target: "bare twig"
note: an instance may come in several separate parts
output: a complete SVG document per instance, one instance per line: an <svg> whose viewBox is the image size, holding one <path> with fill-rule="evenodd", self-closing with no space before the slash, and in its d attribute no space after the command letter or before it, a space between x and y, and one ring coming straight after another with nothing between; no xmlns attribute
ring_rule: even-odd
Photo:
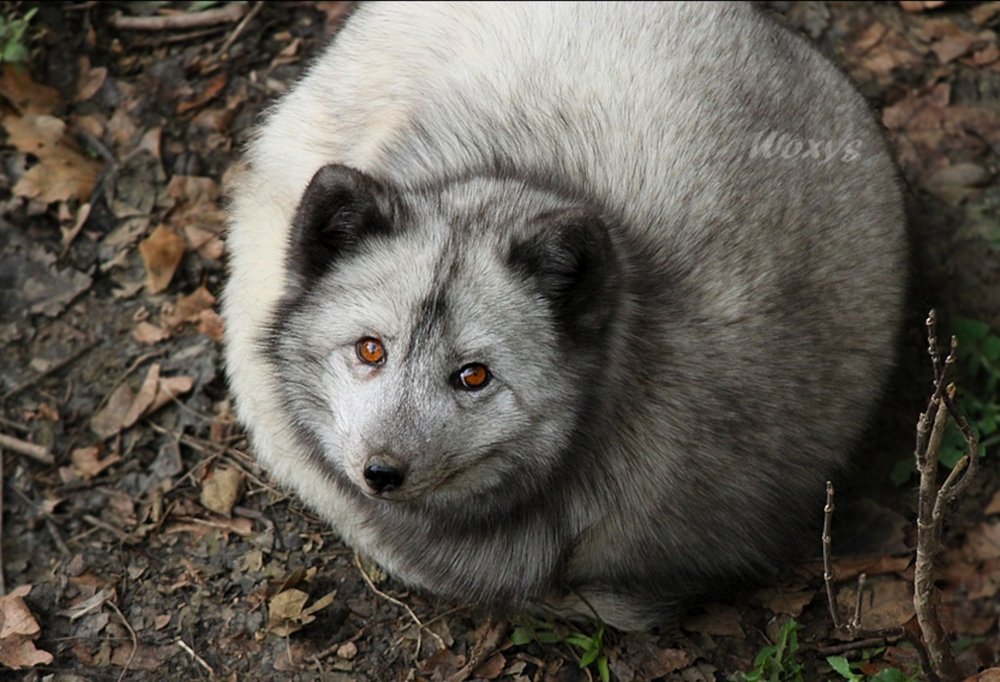
<svg viewBox="0 0 1000 682"><path fill-rule="evenodd" d="M218 50L217 55L221 56L225 55L253 19L260 11L263 7L264 3L261 1L257 1L247 14L242 19Z"/></svg>
<svg viewBox="0 0 1000 682"><path fill-rule="evenodd" d="M446 649L447 645L439 635L431 630L422 622L408 605L401 601L392 597L378 589L362 565L359 554L355 552L354 559L354 563L365 582L375 595L405 610L409 617L416 625L418 629L417 652L419 654L421 639L421 632L425 630L438 642L440 649Z"/></svg>
<svg viewBox="0 0 1000 682"><path fill-rule="evenodd" d="M469 654L466 663L463 667L447 678L447 682L464 682L475 674L476 670L497 651L501 638L507 630L507 623L503 620L495 622L490 618L477 632L476 642Z"/></svg>
<svg viewBox="0 0 1000 682"><path fill-rule="evenodd" d="M853 614L849 623L848 628L851 633L852 637L856 637L861 630L863 602L863 596L866 579L866 574L862 572L858 575L856 601Z"/></svg>
<svg viewBox="0 0 1000 682"><path fill-rule="evenodd" d="M208 672L210 677L214 679L215 677L215 673L211 666L188 645L181 639L177 639L176 644L192 657L194 661Z"/></svg>
<svg viewBox="0 0 1000 682"><path fill-rule="evenodd" d="M44 464L51 465L55 464L55 459L49 450L43 446L32 443L10 436L4 434L0 434L0 449L5 449L25 455Z"/></svg>
<svg viewBox="0 0 1000 682"><path fill-rule="evenodd" d="M121 682L134 659L138 649L138 639L135 631L117 605L113 601L109 600L104 602L111 607L116 613L128 631L132 641L133 648L118 678L118 682Z"/></svg>
<svg viewBox="0 0 1000 682"><path fill-rule="evenodd" d="M815 650L823 657L846 653L852 651L874 648L883 645L886 641L886 637L870 637L872 638L861 639L841 644L824 647L820 647Z"/></svg>
<svg viewBox="0 0 1000 682"><path fill-rule="evenodd" d="M109 532L116 536L121 542L130 542L131 540L130 536L126 532L115 526L89 514L83 514L81 518L89 524L95 527Z"/></svg>
<svg viewBox="0 0 1000 682"><path fill-rule="evenodd" d="M111 22L116 29L125 30L154 31L189 29L239 21L247 10L246 4L240 3L231 3L221 8L190 13L149 16L126 16L118 14L112 17Z"/></svg>
<svg viewBox="0 0 1000 682"><path fill-rule="evenodd" d="M949 504L966 489L976 468L978 453L977 438L954 404L955 386L946 384L948 371L954 365L957 340L952 336L949 354L942 365L935 331L936 315L932 310L927 319L928 350L934 370L934 391L926 411L920 415L917 426L917 441L914 454L920 479L918 493L916 561L914 571L914 608L927 655L921 659L929 679L949 682L960 679L960 673L946 633L940 621L935 602L934 577L936 559L941 549L941 539L944 513ZM949 415L954 418L966 440L969 452L952 470L941 487L937 487L938 458Z"/></svg>
<svg viewBox="0 0 1000 682"><path fill-rule="evenodd" d="M3 568L3 555L2 551L3 541L3 483L4 479L3 464L3 457L4 451L0 447L0 596L6 595L5 578Z"/></svg>
<svg viewBox="0 0 1000 682"><path fill-rule="evenodd" d="M50 535L56 547L62 556L67 558L72 556L72 552L63 537L56 523L48 512L44 512L46 528Z"/></svg>
<svg viewBox="0 0 1000 682"><path fill-rule="evenodd" d="M41 380L61 370L98 345L99 341L90 341L72 353L67 357L57 362L44 371L5 392L0 398L0 402L5 402L10 398L35 384Z"/></svg>
<svg viewBox="0 0 1000 682"><path fill-rule="evenodd" d="M841 625L835 597L834 577L830 552L832 543L831 528L832 516L835 508L834 503L834 488L831 481L826 481L826 504L824 508L824 521L822 537L823 561L824 571L823 575L832 622L835 629L839 629Z"/></svg>

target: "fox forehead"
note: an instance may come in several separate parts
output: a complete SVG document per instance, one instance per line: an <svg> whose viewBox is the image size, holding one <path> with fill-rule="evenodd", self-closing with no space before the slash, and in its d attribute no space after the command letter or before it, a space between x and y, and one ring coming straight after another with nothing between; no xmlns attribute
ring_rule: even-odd
<svg viewBox="0 0 1000 682"><path fill-rule="evenodd" d="M318 324L306 325L328 339L346 343L366 335L380 335L395 346L404 343L412 350L416 345L443 348L451 355L478 355L499 344L513 332L523 333L522 328L544 314L528 288L506 264L487 239L475 238L444 240L421 230L374 242L362 252L346 260L326 275L309 297L316 303L305 308Z"/></svg>

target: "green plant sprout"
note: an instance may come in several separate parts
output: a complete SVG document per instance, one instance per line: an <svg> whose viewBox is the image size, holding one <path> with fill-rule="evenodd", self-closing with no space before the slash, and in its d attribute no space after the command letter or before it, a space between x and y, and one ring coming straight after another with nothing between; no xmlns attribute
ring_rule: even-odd
<svg viewBox="0 0 1000 682"><path fill-rule="evenodd" d="M607 654L603 651L605 628L603 624L597 623L593 635L588 635L576 630L572 630L565 634L559 631L554 623L532 619L532 620L516 627L511 636L512 643L516 645L524 645L534 642L544 645L564 643L581 650L577 655L579 667L585 669L594 666L601 682L610 682L610 670Z"/></svg>
<svg viewBox="0 0 1000 682"><path fill-rule="evenodd" d="M798 644L797 633L802 626L792 618L782 626L775 643L762 649L755 659L753 670L742 675L743 682L803 682L803 665L797 660Z"/></svg>
<svg viewBox="0 0 1000 682"><path fill-rule="evenodd" d="M0 14L0 63L18 63L27 61L29 57L29 52L25 41L25 37L29 24L36 13L38 8L29 9L23 16L18 17L13 14Z"/></svg>

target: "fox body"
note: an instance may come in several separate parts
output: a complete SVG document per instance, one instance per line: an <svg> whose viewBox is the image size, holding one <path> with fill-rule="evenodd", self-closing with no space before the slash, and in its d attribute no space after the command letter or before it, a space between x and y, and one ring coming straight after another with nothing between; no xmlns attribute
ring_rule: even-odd
<svg viewBox="0 0 1000 682"><path fill-rule="evenodd" d="M249 148L248 163L232 194L228 242L231 273L223 296L227 374L258 459L335 527L342 537L406 583L454 599L491 605L539 607L635 630L671 620L693 595L766 568L794 542L800 521L822 505L824 481L845 463L891 366L904 286L904 218L893 167L866 104L843 76L806 42L741 3L384 3L361 4L323 55L269 114Z"/></svg>

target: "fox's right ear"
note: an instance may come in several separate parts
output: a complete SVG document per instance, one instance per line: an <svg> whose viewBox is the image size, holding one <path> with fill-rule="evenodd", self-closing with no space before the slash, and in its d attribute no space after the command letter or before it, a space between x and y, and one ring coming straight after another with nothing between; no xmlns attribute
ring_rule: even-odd
<svg viewBox="0 0 1000 682"><path fill-rule="evenodd" d="M292 224L287 262L289 271L299 277L303 285L322 277L340 258L350 253L368 238L379 235L388 236L393 230L395 192L393 188L358 170L339 164L328 164L319 169L307 186L299 203Z"/></svg>

